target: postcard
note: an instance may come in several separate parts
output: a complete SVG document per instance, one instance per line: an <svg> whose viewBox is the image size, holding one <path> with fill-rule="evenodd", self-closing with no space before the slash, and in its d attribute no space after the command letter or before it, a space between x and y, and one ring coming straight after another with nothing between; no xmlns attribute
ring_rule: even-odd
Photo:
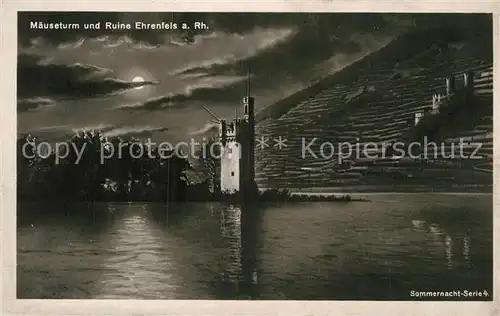
<svg viewBox="0 0 500 316"><path fill-rule="evenodd" d="M5 1L2 16L4 104L2 166L2 298L6 315L90 314L277 315L390 314L462 314L493 315L498 309L498 287L495 279L494 216L494 83L498 20L493 2L479 5L453 4L398 4L365 2L335 5L332 1L306 4L270 2L252 13L243 4L217 3L212 10L205 4L154 1L126 3L79 1L72 5L56 1L24 2Z"/></svg>

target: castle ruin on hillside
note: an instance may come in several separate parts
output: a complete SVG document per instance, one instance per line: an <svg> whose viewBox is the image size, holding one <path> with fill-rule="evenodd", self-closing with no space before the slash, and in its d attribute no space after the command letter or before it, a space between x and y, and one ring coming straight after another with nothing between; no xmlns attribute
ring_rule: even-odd
<svg viewBox="0 0 500 316"><path fill-rule="evenodd" d="M427 114L439 114L440 109L445 102L450 102L455 95L461 94L463 97L463 102L466 104L471 100L474 94L474 84L473 80L474 76L474 71L470 71L463 74L463 88L459 91L457 90L456 85L456 80L455 76L451 76L446 78L446 95L443 96L441 93L433 94L432 99L432 103L430 109L414 113L414 123L415 127Z"/></svg>

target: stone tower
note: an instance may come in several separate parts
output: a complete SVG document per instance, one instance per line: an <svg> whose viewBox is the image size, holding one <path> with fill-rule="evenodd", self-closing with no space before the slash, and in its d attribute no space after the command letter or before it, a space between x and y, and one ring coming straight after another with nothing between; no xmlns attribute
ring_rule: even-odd
<svg viewBox="0 0 500 316"><path fill-rule="evenodd" d="M243 116L240 118L236 117L233 121L229 123L224 120L220 120L219 136L222 144L221 167L221 193L231 193L229 194L240 193L245 196L256 192L255 175L255 128L254 105L254 98L248 94L243 100Z"/></svg>
<svg viewBox="0 0 500 316"><path fill-rule="evenodd" d="M455 84L455 77L453 76L446 78L446 96L447 98L451 97L452 94L454 94L456 89Z"/></svg>
<svg viewBox="0 0 500 316"><path fill-rule="evenodd" d="M421 121L424 116L425 115L421 112L418 112L414 114L414 125L416 126Z"/></svg>
<svg viewBox="0 0 500 316"><path fill-rule="evenodd" d="M474 76L474 72L473 71L469 71L463 74L464 82L464 88L467 89L472 89L474 88L474 84L473 80Z"/></svg>
<svg viewBox="0 0 500 316"><path fill-rule="evenodd" d="M439 109L441 105L441 94L434 94L432 98L432 104L431 113L435 114L438 113L439 113Z"/></svg>
<svg viewBox="0 0 500 316"><path fill-rule="evenodd" d="M464 84L464 100L465 104L469 104L470 101L473 100L474 94L474 73L473 71L469 71L463 74Z"/></svg>

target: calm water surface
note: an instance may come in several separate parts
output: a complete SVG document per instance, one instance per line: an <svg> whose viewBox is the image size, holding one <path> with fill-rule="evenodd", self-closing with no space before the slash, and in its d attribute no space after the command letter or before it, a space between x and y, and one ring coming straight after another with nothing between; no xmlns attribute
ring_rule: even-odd
<svg viewBox="0 0 500 316"><path fill-rule="evenodd" d="M394 195L369 195L370 202L334 203L303 203L283 205L268 205L245 210L216 203L195 203L166 207L162 204L146 203L102 203L91 206L78 205L65 206L28 204L19 206L17 272L18 298L78 298L188 299L411 299L409 291L468 290L487 290L492 296L492 195Z"/></svg>

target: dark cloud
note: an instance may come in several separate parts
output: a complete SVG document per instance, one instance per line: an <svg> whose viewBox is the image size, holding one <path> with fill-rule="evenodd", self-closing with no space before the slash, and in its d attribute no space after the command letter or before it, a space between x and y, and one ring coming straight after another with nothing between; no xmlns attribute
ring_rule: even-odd
<svg viewBox="0 0 500 316"><path fill-rule="evenodd" d="M149 99L144 102L119 106L115 109L129 111L159 111L174 107L179 107L188 102L195 101L231 102L237 102L245 92L246 82L238 82L236 83L230 84L218 87L200 87L198 88L194 87L190 89L185 93L173 94Z"/></svg>
<svg viewBox="0 0 500 316"><path fill-rule="evenodd" d="M164 132L170 130L166 127L162 127L140 126L124 126L118 128L112 129L108 131L104 132L104 135L110 138L117 137L150 137L154 133L159 133Z"/></svg>
<svg viewBox="0 0 500 316"><path fill-rule="evenodd" d="M24 112L53 106L55 103L53 100L45 98L29 98L25 99L19 99L17 102L17 108L18 112Z"/></svg>
<svg viewBox="0 0 500 316"><path fill-rule="evenodd" d="M372 38L395 36L404 31L410 24L410 17L379 14L291 14L254 14L250 15L230 14L221 15L217 21L222 29L240 32L250 29L252 25L294 28L295 32L286 40L282 41L259 53L243 59L232 58L222 61L215 61L211 64L194 65L182 71L180 75L188 75L200 73L206 73L210 75L230 74L243 75L249 70L256 79L256 88L268 86L270 80L275 81L278 77L287 78L293 77L299 80L310 77L314 72L313 67L337 54L351 54L360 52L371 48L376 49L380 44L376 41L369 42Z"/></svg>
<svg viewBox="0 0 500 316"><path fill-rule="evenodd" d="M259 54L241 60L235 59L229 59L224 63L215 62L211 65L206 65L194 66L183 71L180 75L188 75L196 73L205 73L209 75L219 75L223 74L244 75L250 70L251 74L255 77L268 78L271 80L276 80L276 76L299 76L304 77L305 73L310 67L328 59L337 53L349 54L357 52L361 49L358 42L349 37L340 38L332 35L328 36L319 32L311 32L301 31L288 40L281 42L269 49L263 51ZM269 77L269 74L273 74L273 78Z"/></svg>
<svg viewBox="0 0 500 316"><path fill-rule="evenodd" d="M482 32L487 24L491 24L491 15L479 14L380 14L340 13L334 14L324 13L306 14L302 13L278 14L245 14L233 13L212 16L219 29L229 32L245 32L256 25L260 27L273 26L290 26L298 30L293 37L255 55L242 59L232 58L222 61L215 61L211 64L192 65L179 73L184 76L205 73L212 76L224 74L242 75L249 70L256 79L255 84L256 88L269 86L270 81L275 81L280 77L300 80L314 76L315 66L337 54L347 55L379 49L384 41L398 36L410 29L449 28L449 31L440 31L435 34L444 34L449 38L457 38L469 34ZM430 41L439 41L438 37Z"/></svg>
<svg viewBox="0 0 500 316"><path fill-rule="evenodd" d="M119 106L115 109L121 110L132 111L151 111L167 109L176 105L172 100L173 96L163 96L159 97L151 98L144 102L140 102L132 104L127 104Z"/></svg>
<svg viewBox="0 0 500 316"><path fill-rule="evenodd" d="M17 72L18 88L17 93L19 98L32 98L37 97L60 98L90 98L104 96L123 92L130 89L140 86L157 84L157 82L148 81L140 82L129 82L109 77L112 71L92 65L74 64L70 65L54 64L45 62L41 57L27 54L22 54L18 56L18 65Z"/></svg>
<svg viewBox="0 0 500 316"><path fill-rule="evenodd" d="M200 129L190 133L191 136L200 135L205 135L218 132L219 124L213 123L207 123Z"/></svg>

